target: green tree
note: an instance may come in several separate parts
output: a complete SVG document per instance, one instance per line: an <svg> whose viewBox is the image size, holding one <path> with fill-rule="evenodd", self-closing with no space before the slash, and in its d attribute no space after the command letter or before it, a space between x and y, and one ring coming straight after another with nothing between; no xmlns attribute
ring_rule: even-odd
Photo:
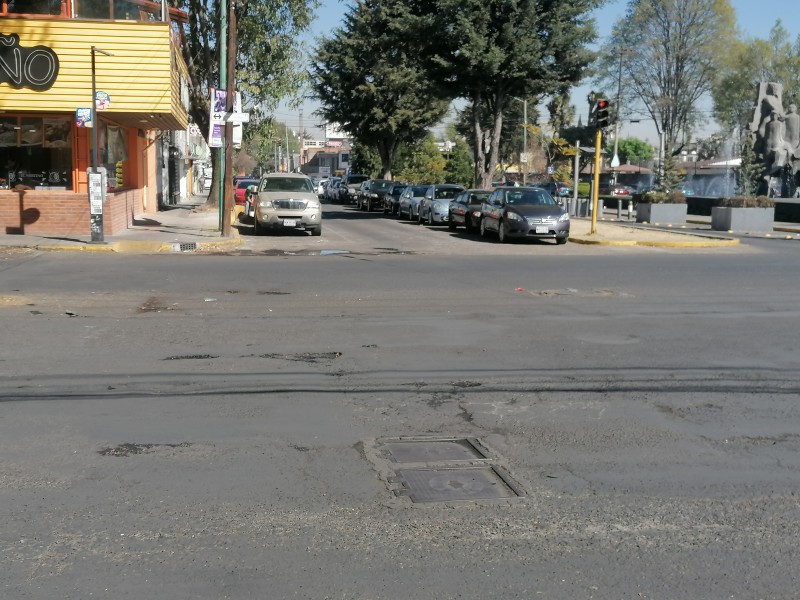
<svg viewBox="0 0 800 600"><path fill-rule="evenodd" d="M455 183L460 184L466 187L472 187L473 183L474 171L471 154L468 146L463 138L457 136L455 145L451 151L445 167L445 180L450 183Z"/></svg>
<svg viewBox="0 0 800 600"><path fill-rule="evenodd" d="M627 138L622 138L618 141L617 148L618 158L622 164L634 164L654 159L655 151L650 143L634 137ZM609 156L613 156L613 142L605 149Z"/></svg>
<svg viewBox="0 0 800 600"><path fill-rule="evenodd" d="M362 143L355 143L352 147L350 156L351 164L351 168L353 172L367 175L372 178L378 177L381 172L381 161L380 157L375 149Z"/></svg>
<svg viewBox="0 0 800 600"><path fill-rule="evenodd" d="M308 28L317 0L261 0L238 2L234 4L237 38L235 62L235 74L236 88L241 91L245 105L259 105L265 110L274 108L281 99L297 92L304 84L304 73L298 69L302 63L301 50L295 40ZM219 87L220 29L222 21L219 0L177 0L174 5L188 12L188 22L180 26L184 42L181 46L183 57L189 68L189 96L191 118L207 136L209 129L210 99L209 88ZM208 202L217 203L218 195L212 192ZM212 189L217 189L217 170L215 169ZM212 149L212 159L216 158L219 149Z"/></svg>
<svg viewBox="0 0 800 600"><path fill-rule="evenodd" d="M800 36L792 43L788 32L779 19L769 33L768 40L756 39L735 42L725 54L720 76L716 79L712 92L714 107L714 115L725 131L746 131L753 117L758 83L763 82L778 82L784 85L784 106L794 103L800 105Z"/></svg>
<svg viewBox="0 0 800 600"><path fill-rule="evenodd" d="M601 4L603 0L573 0L569 3L545 0L437 0L433 2L418 2L414 5L430 17L418 30L419 53L429 69L429 81L440 88L444 96L467 99L472 112L470 134L474 154L475 180L488 188L500 156L500 144L504 115L514 98L537 98L579 80L593 56L586 46L594 40L594 24L589 12Z"/></svg>
<svg viewBox="0 0 800 600"><path fill-rule="evenodd" d="M609 40L601 52L602 59L599 65L599 81L612 89L616 89L621 65L625 105L635 104L641 106L653 121L659 134L664 136L666 148L675 145L682 135L688 138L699 119L696 107L698 100L710 91L718 75L722 59L734 40L735 16L729 0L629 0L627 14L616 22Z"/></svg>
<svg viewBox="0 0 800 600"><path fill-rule="evenodd" d="M359 142L375 148L381 159L382 177L390 180L395 152L403 142L413 143L422 138L428 128L438 122L445 113L449 103L438 97L417 60L417 49L408 31L414 22L403 0L359 0L345 17L345 24L330 37L320 41L312 67L312 90L322 105L318 112L328 120L339 123Z"/></svg>
<svg viewBox="0 0 800 600"><path fill-rule="evenodd" d="M446 161L439 150L434 135L427 135L412 153L407 165L398 175L399 179L413 183L443 183L445 179L445 171Z"/></svg>
<svg viewBox="0 0 800 600"><path fill-rule="evenodd" d="M562 130L570 126L574 120L576 111L575 106L570 104L570 94L567 88L557 94L553 95L547 105L550 121L550 125L553 131L560 135Z"/></svg>
<svg viewBox="0 0 800 600"><path fill-rule="evenodd" d="M757 194L761 183L761 176L764 169L757 157L750 142L742 144L741 159L741 166L738 172L739 186L742 194L746 197L752 197Z"/></svg>
<svg viewBox="0 0 800 600"><path fill-rule="evenodd" d="M658 186L660 191L669 192L674 190L684 182L685 174L681 169L679 162L676 157L671 153L667 153L663 163L663 176Z"/></svg>

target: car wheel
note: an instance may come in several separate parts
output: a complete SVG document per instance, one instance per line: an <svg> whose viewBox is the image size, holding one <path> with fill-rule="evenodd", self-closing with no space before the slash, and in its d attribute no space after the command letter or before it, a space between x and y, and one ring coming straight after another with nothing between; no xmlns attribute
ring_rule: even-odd
<svg viewBox="0 0 800 600"><path fill-rule="evenodd" d="M498 239L500 243L506 243L508 240L506 228L506 223L501 220L498 224Z"/></svg>
<svg viewBox="0 0 800 600"><path fill-rule="evenodd" d="M372 210L372 200L370 199L369 198L366 202L366 210L367 212L371 212Z"/></svg>
<svg viewBox="0 0 800 600"><path fill-rule="evenodd" d="M448 218L448 226L449 230L453 231L456 230L456 225L453 220L452 218L452 214L450 214Z"/></svg>
<svg viewBox="0 0 800 600"><path fill-rule="evenodd" d="M311 229L311 235L316 237L321 236L322 229L321 225Z"/></svg>
<svg viewBox="0 0 800 600"><path fill-rule="evenodd" d="M418 209L416 220L416 222L419 226L420 225L423 223L421 210L420 212Z"/></svg>
<svg viewBox="0 0 800 600"><path fill-rule="evenodd" d="M432 210L428 212L427 223L429 226L433 226L434 224L433 215Z"/></svg>
<svg viewBox="0 0 800 600"><path fill-rule="evenodd" d="M568 239L568 237L564 236L566 237L556 238L556 242L558 245L562 245L567 243Z"/></svg>
<svg viewBox="0 0 800 600"><path fill-rule="evenodd" d="M488 237L488 231L486 227L486 224L485 219L482 219L480 225L480 233L481 237L485 238Z"/></svg>

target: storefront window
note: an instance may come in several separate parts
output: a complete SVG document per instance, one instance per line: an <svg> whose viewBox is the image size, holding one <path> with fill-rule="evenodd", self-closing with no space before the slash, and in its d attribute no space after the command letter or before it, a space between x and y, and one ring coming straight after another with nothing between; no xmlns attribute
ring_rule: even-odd
<svg viewBox="0 0 800 600"><path fill-rule="evenodd" d="M7 117L0 120L0 188L10 189L18 185L23 185L33 189L67 190L72 189L72 146L71 139L72 123L69 118Z"/></svg>
<svg viewBox="0 0 800 600"><path fill-rule="evenodd" d="M75 0L75 9L77 18L87 18L144 21L161 20L161 6L159 2L147 3L125 0Z"/></svg>
<svg viewBox="0 0 800 600"><path fill-rule="evenodd" d="M108 180L108 188L113 189L126 187L126 179L128 164L128 131L123 127L105 123L101 123L100 136L100 164L106 168Z"/></svg>
<svg viewBox="0 0 800 600"><path fill-rule="evenodd" d="M5 4L5 11L9 14L49 15L62 15L62 0L8 0Z"/></svg>

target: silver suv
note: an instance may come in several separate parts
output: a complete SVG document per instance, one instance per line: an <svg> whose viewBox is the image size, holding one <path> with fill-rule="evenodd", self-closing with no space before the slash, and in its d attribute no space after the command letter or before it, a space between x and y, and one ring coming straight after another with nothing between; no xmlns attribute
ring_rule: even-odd
<svg viewBox="0 0 800 600"><path fill-rule="evenodd" d="M262 177L259 183L253 211L255 234L261 234L267 229L302 229L310 232L314 236L320 236L322 231L322 218L320 202L309 176L293 173L270 173Z"/></svg>

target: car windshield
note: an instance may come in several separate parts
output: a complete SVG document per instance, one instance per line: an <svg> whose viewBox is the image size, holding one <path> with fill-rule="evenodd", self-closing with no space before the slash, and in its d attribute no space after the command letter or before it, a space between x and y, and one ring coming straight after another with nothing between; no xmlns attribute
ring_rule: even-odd
<svg viewBox="0 0 800 600"><path fill-rule="evenodd" d="M261 182L260 191L270 192L279 191L306 192L312 193L313 189L310 179L303 177L266 177Z"/></svg>
<svg viewBox="0 0 800 600"><path fill-rule="evenodd" d="M438 199L451 199L455 198L458 194L462 192L463 190L459 188L440 188L435 190L435 197Z"/></svg>
<svg viewBox="0 0 800 600"><path fill-rule="evenodd" d="M491 191L483 191L481 192L473 192L469 194L469 204L480 204L490 195Z"/></svg>
<svg viewBox="0 0 800 600"><path fill-rule="evenodd" d="M426 192L429 188L429 186L413 186L412 188L411 195L414 197L420 197L424 196Z"/></svg>
<svg viewBox="0 0 800 600"><path fill-rule="evenodd" d="M257 185L259 180L253 179L242 179L237 181L236 186L239 189L245 189L251 185Z"/></svg>
<svg viewBox="0 0 800 600"><path fill-rule="evenodd" d="M392 186L392 182L388 180L374 180L371 186L373 190L387 190Z"/></svg>
<svg viewBox="0 0 800 600"><path fill-rule="evenodd" d="M403 185L394 185L391 190L391 194L394 196L398 196L409 186Z"/></svg>
<svg viewBox="0 0 800 600"><path fill-rule="evenodd" d="M553 205L557 204L550 194L543 190L511 190L506 193L506 203L509 205Z"/></svg>
<svg viewBox="0 0 800 600"><path fill-rule="evenodd" d="M370 179L366 176L363 176L357 175L355 176L349 176L347 180L348 185L355 184L359 184Z"/></svg>

